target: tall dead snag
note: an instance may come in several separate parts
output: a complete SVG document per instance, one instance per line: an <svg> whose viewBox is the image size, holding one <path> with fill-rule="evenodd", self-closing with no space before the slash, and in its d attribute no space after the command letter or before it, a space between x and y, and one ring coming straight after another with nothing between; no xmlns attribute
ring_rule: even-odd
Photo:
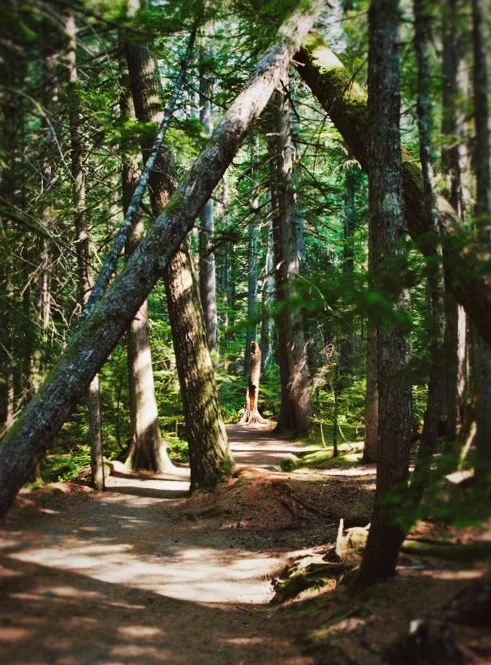
<svg viewBox="0 0 491 665"><path fill-rule="evenodd" d="M163 275L186 426L186 437L190 451L191 489L203 489L212 487L229 474L234 466L220 409L214 370L209 348L210 341L209 330L205 325L196 278L187 241L185 241L166 266ZM158 102L163 98L156 61L149 49L138 45L127 44L125 49L130 76L130 83L137 117L140 122L159 124L163 115ZM156 158L155 167L150 176L150 200L155 218L161 213L175 188L176 170L171 151L163 145ZM152 142L152 138L144 135L141 140L144 157Z"/></svg>
<svg viewBox="0 0 491 665"><path fill-rule="evenodd" d="M368 141L367 93L357 84L338 58L322 41L318 36L311 36L295 56L295 65L299 73L325 110L364 170L368 168L367 149ZM438 195L437 202L447 284L464 308L487 344L491 346L491 273L487 268L489 259L484 248L464 234L454 209L444 197ZM427 251L422 241L431 230L431 220L426 211L421 168L404 150L402 156L404 207L408 231L423 252Z"/></svg>
<svg viewBox="0 0 491 665"><path fill-rule="evenodd" d="M66 56L65 60L68 74L68 89L71 159L71 166L75 212L75 244L77 259L79 293L82 308L87 304L93 280L90 262L91 244L86 202L86 182L83 164L84 158L84 150L79 101L77 85L78 81L76 25L73 10L69 9L63 12L63 26L66 38ZM89 439L91 455L91 478L93 486L99 490L104 490L104 477L99 378L97 374L90 381L87 400L89 419Z"/></svg>
<svg viewBox="0 0 491 665"><path fill-rule="evenodd" d="M371 237L373 280L375 288L397 311L404 312L408 305L408 295L396 270L404 269L407 253L403 207L401 150L399 120L400 116L399 59L399 0L371 0L369 14L368 107L369 129L368 137L369 193L369 233ZM358 578L362 587L394 575L400 547L404 539L404 532L397 522L393 494L406 490L408 480L411 424L411 389L409 375L409 330L394 317L391 321L377 321L379 409L376 495L371 524Z"/></svg>
<svg viewBox="0 0 491 665"><path fill-rule="evenodd" d="M262 354L259 345L253 340L250 345L250 354L248 384L246 390L246 400L244 413L239 424L251 424L258 423L262 424L266 423L258 411L258 402L260 381L261 369L261 358Z"/></svg>
<svg viewBox="0 0 491 665"><path fill-rule="evenodd" d="M22 486L75 406L86 393L90 381L102 366L155 284L170 259L182 243L204 204L208 200L236 153L254 120L260 115L287 68L291 59L307 35L324 3L320 0L315 0L306 8L305 3L285 21L279 30L276 43L266 50L249 82L233 103L216 129L209 143L150 230L132 255L124 269L108 291L70 339L63 355L36 397L29 404L9 431L1 440L0 461L0 515L7 511Z"/></svg>

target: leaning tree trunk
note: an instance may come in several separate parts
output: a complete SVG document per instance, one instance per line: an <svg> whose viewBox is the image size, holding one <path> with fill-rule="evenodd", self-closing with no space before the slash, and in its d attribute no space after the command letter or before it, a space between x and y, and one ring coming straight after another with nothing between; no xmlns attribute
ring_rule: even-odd
<svg viewBox="0 0 491 665"><path fill-rule="evenodd" d="M401 151L399 121L400 111L399 70L399 0L372 0L369 13L369 55L368 74L369 96L368 112L369 116L369 232L373 249L374 285L399 311L407 309L407 295L402 287L396 294L386 287L388 274L393 270L393 257L402 263L406 255L403 207ZM405 490L408 478L411 423L411 393L409 377L409 335L400 322L380 321L377 332L378 348L379 420L376 498L366 548L364 552L358 579L359 586L367 586L394 574L400 547L404 539L404 533L397 521L394 502L390 500L395 492ZM392 286L398 277L391 275L390 281Z"/></svg>
<svg viewBox="0 0 491 665"><path fill-rule="evenodd" d="M489 252L491 248L491 195L490 160L488 84L484 15L481 0L472 0L473 45L474 59L473 77L474 81L474 118L476 131L475 152L474 161L477 185L476 192L475 221L479 240L484 248ZM476 439L477 451L476 475L483 483L488 483L491 476L491 350L481 338L477 344L477 375L476 379L477 395L476 405L477 425L477 435Z"/></svg>
<svg viewBox="0 0 491 665"><path fill-rule="evenodd" d="M259 345L253 340L250 345L250 359L248 364L249 368L248 383L246 390L246 400L244 413L239 423L246 425L258 423L263 424L267 422L260 414L258 408L259 391L261 371L261 358L262 354Z"/></svg>
<svg viewBox="0 0 491 665"><path fill-rule="evenodd" d="M186 433L190 454L191 478L191 489L212 487L232 471L233 465L225 428L221 415L214 371L208 344L210 330L206 329L189 248L186 241L179 252L171 258L164 272L167 303L186 423ZM155 105L155 100L162 99L157 64L149 50L143 47L127 44L126 51L131 86L137 117L141 122L161 122L161 112ZM168 149L162 146L150 177L150 198L153 212L156 217L162 212L175 186L175 167L172 155ZM146 139L142 138L142 147L145 155Z"/></svg>
<svg viewBox="0 0 491 665"><path fill-rule="evenodd" d="M145 299L127 330L127 347L129 402L131 437L126 464L134 469L145 469L160 473L164 472L172 467L165 445L161 437L158 421L158 410L155 392L148 324L148 301ZM138 158L131 154L131 145L123 145L124 155L122 169L123 208L126 215L138 178ZM136 120L134 108L128 88L128 76L122 75L121 114L123 118ZM128 259L141 241L144 232L143 221L139 216L126 241L125 253Z"/></svg>
<svg viewBox="0 0 491 665"><path fill-rule="evenodd" d="M78 72L76 54L76 28L73 10L66 10L63 15L63 23L67 41L66 64L68 72L68 94L71 152L71 170L73 181L73 187L75 210L75 244L77 259L80 300L82 306L87 303L92 284L92 274L90 264L90 233L87 216L85 175L83 165L84 161L82 131L77 85L78 81ZM89 439L91 455L91 480L94 487L99 490L104 490L104 475L100 404L99 376L95 374L89 385L87 402L88 408L89 430Z"/></svg>
<svg viewBox="0 0 491 665"><path fill-rule="evenodd" d="M360 163L363 169L367 170L367 138L369 129L366 92L356 83L332 50L322 44L322 39L315 35L307 40L303 47L295 56L295 65L299 73L318 100L348 145L349 149ZM489 270L485 270L488 258L485 250L476 242L464 235L456 212L444 197L437 196L443 251L443 261L446 274L447 285L464 308L487 344L491 346L491 275ZM421 242L431 231L431 222L425 209L422 175L420 168L404 150L402 155L404 206L407 230L424 252L426 247ZM463 243L467 251L462 252Z"/></svg>
<svg viewBox="0 0 491 665"><path fill-rule="evenodd" d="M76 405L87 391L90 381L100 369L159 278L163 269L180 246L204 204L208 200L239 148L252 123L259 116L285 72L291 59L302 43L324 3L319 0L293 13L280 28L277 42L266 50L252 78L233 103L216 129L212 138L195 163L188 174L109 290L70 339L63 355L36 397L32 400L1 442L0 457L0 515L9 508L18 492Z"/></svg>

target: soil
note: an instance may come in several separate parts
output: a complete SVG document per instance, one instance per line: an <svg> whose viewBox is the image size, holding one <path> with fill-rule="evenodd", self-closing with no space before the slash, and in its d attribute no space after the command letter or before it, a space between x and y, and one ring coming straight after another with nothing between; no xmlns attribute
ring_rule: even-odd
<svg viewBox="0 0 491 665"><path fill-rule="evenodd" d="M348 526L368 523L375 488L373 467L285 473L277 470L280 459L301 452L301 445L273 437L270 426L229 426L228 431L239 472L212 494L200 493L187 497L189 470L183 466L166 475L131 474L116 465L103 494L76 483L59 483L20 495L13 509L0 525L0 662L12 665L89 665L204 664L305 665L313 663L372 662L380 649L406 625L423 602L432 607L445 601L480 570L460 571L448 564L414 565L414 557L401 559L401 576L362 599L352 598L343 586L310 591L285 605L270 604L275 595L273 582L298 559L319 560L333 549L340 517ZM366 648L366 627L370 625L370 645ZM403 599L397 609L389 598Z"/></svg>

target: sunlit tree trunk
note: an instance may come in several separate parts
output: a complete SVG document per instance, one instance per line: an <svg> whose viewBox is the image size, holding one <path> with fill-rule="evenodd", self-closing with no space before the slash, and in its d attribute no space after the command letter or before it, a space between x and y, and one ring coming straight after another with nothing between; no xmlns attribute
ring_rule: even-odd
<svg viewBox="0 0 491 665"><path fill-rule="evenodd" d="M369 114L369 228L373 251L374 285L398 309L404 310L407 306L407 296L394 275L394 258L403 263L406 255L402 186L401 150L399 125L400 109L399 72L399 31L400 9L398 0L372 0L369 12L368 110ZM408 477L411 423L411 393L409 377L409 334L398 321L380 321L377 332L378 352L379 419L376 499L368 538L361 565L358 582L363 587L394 574L400 547L404 538L404 533L398 522L394 502L390 500L394 493L406 491Z"/></svg>
<svg viewBox="0 0 491 665"><path fill-rule="evenodd" d="M225 428L221 415L213 366L207 341L207 335L192 260L186 241L178 252L172 257L164 272L167 303L186 423L186 437L189 445L192 489L212 487L232 471L233 465ZM147 48L134 45L126 44L126 53L132 91L137 117L139 121L160 123L162 111L160 105L162 97L156 62ZM175 168L171 152L163 146L158 155L155 167L150 177L150 198L154 215L158 216L165 207L175 186ZM145 154L146 145L143 137L142 147Z"/></svg>
<svg viewBox="0 0 491 665"><path fill-rule="evenodd" d="M85 176L83 164L84 152L78 93L78 76L76 51L77 45L77 31L73 12L67 9L63 14L63 25L67 41L66 62L68 78L68 94L71 152L71 168L75 209L75 248L77 257L78 275L78 282L81 306L85 305L89 297L92 281L90 242L90 234L87 217ZM91 478L93 486L99 490L104 490L104 474L100 406L99 378L96 374L91 380L88 389L88 399L89 439L91 455Z"/></svg>
<svg viewBox="0 0 491 665"><path fill-rule="evenodd" d="M144 301L130 325L127 332L128 382L131 437L126 464L135 469L147 469L159 473L164 472L172 466L168 457L165 445L161 438L158 421L158 410L154 385L152 361L148 324L148 301ZM122 172L123 204L124 213L128 209L139 175L139 161L136 155L131 153L131 145L124 145L123 150L124 154ZM129 258L140 242L144 234L143 221L139 216L128 238L125 249L126 256ZM121 113L124 118L135 119L133 103L127 89L128 81L126 75L122 79Z"/></svg>
<svg viewBox="0 0 491 665"><path fill-rule="evenodd" d="M491 249L491 197L489 119L487 56L485 33L485 15L481 0L472 0L473 51L474 59L473 75L474 91L474 117L476 133L474 164L477 184L476 193L475 219L479 240L489 253ZM491 475L491 350L480 337L477 343L476 397L477 433L476 441L477 453L476 475L484 482L488 482Z"/></svg>
<svg viewBox="0 0 491 665"><path fill-rule="evenodd" d="M18 491L29 476L76 405L87 392L90 381L100 369L161 275L162 271L182 243L203 206L209 198L236 154L252 124L262 112L273 92L286 72L291 59L310 30L324 3L314 0L307 8L304 3L280 27L275 43L266 50L257 65L255 73L224 115L207 146L200 155L162 213L155 222L109 290L70 339L62 356L36 397L27 406L16 423L2 439L0 449L0 514L4 514L12 504Z"/></svg>
<svg viewBox="0 0 491 665"><path fill-rule="evenodd" d="M276 293L279 309L277 317L278 343L278 362L280 369L281 393L281 404L277 427L278 432L298 437L304 435L310 427L310 385L306 367L307 357L302 322L302 316L297 304L292 302L294 294L294 281L299 273L299 263L296 232L295 203L292 174L293 164L293 147L290 122L290 106L285 94L278 91L275 95L273 107L274 126L275 130L272 145L274 172L272 187L272 208Z"/></svg>

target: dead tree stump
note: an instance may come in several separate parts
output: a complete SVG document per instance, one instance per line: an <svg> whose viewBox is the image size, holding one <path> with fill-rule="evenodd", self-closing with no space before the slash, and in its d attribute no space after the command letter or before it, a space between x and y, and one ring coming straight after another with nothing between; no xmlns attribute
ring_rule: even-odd
<svg viewBox="0 0 491 665"><path fill-rule="evenodd" d="M248 383L246 391L246 401L244 413L238 424L247 425L256 423L259 424L265 424L267 421L263 419L258 410L258 401L260 380L261 368L261 351L258 344L252 340L250 354L250 370L248 379Z"/></svg>

